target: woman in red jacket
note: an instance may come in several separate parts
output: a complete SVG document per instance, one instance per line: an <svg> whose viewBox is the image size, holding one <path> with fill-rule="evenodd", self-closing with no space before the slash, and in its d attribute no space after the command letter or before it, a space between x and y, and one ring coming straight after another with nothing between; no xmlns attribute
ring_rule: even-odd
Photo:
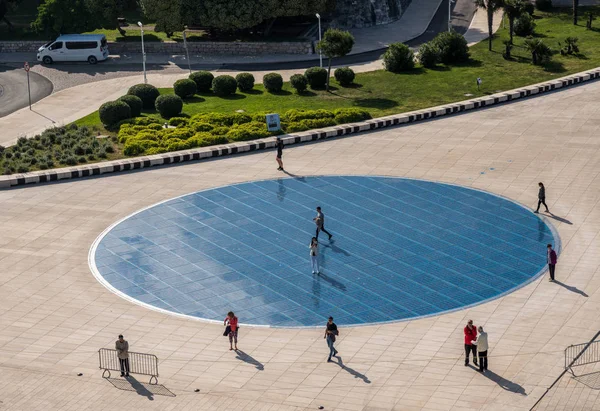
<svg viewBox="0 0 600 411"><path fill-rule="evenodd" d="M467 325L464 329L464 336L465 358L465 366L468 366L469 362L469 356L471 351L473 355L473 361L476 366L478 365L477 356L477 346L471 343L477 339L477 328L473 325L473 321L469 320Z"/></svg>
<svg viewBox="0 0 600 411"><path fill-rule="evenodd" d="M230 350L233 350L233 342L235 342L235 350L238 350L237 344L238 330L238 319L231 310L230 311L224 321L224 325L229 325L230 331L228 335L230 344Z"/></svg>

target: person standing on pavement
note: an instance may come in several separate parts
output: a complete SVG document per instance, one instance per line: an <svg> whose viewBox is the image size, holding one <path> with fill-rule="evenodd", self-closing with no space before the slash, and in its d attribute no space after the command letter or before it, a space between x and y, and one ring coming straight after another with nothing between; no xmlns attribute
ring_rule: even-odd
<svg viewBox="0 0 600 411"><path fill-rule="evenodd" d="M228 335L229 340L230 344L230 350L234 350L233 343L235 343L235 350L238 350L237 344L238 334L238 319L232 311L229 311L224 321L224 325L229 326L230 329Z"/></svg>
<svg viewBox="0 0 600 411"><path fill-rule="evenodd" d="M316 238L317 237L312 237L312 239L309 247L310 251L311 262L312 274L319 274L318 255L318 242Z"/></svg>
<svg viewBox="0 0 600 411"><path fill-rule="evenodd" d="M316 227L316 239L318 240L319 235L320 231L322 231L328 235L330 241L333 236L332 235L332 234L327 231L324 227L324 215L321 210L321 206L316 208L317 213L317 217L313 218L313 221L315 221Z"/></svg>
<svg viewBox="0 0 600 411"><path fill-rule="evenodd" d="M337 326L333 321L333 317L330 316L327 323L324 337L330 350L329 355L327 362L332 362L331 357L337 355L338 351L334 348L334 344L339 333Z"/></svg>
<svg viewBox="0 0 600 411"><path fill-rule="evenodd" d="M464 337L465 359L465 366L468 366L469 362L469 356L472 351L473 361L476 366L478 365L477 358L476 346L471 342L477 339L477 328L473 325L473 321L469 320L467 325L464 329Z"/></svg>
<svg viewBox="0 0 600 411"><path fill-rule="evenodd" d="M541 204L545 205L546 210L544 211L549 212L548 206L547 205L545 201L545 188L543 183L539 182L538 202L537 208L534 213L539 213L539 209Z"/></svg>
<svg viewBox="0 0 600 411"><path fill-rule="evenodd" d="M276 146L277 149L276 160L279 166L277 170L280 171L284 171L282 159L282 153L284 146L282 139L279 137L277 137Z"/></svg>
<svg viewBox="0 0 600 411"><path fill-rule="evenodd" d="M555 279L555 266L557 262L557 256L556 252L552 249L552 244L548 244L547 247L547 261L549 269L550 277L549 281L554 283Z"/></svg>
<svg viewBox="0 0 600 411"><path fill-rule="evenodd" d="M115 344L115 349L116 349L119 360L121 373L121 377L129 377L130 368L129 365L129 358L128 351L129 347L128 342L124 340L123 335L119 335L117 340Z"/></svg>
<svg viewBox="0 0 600 411"><path fill-rule="evenodd" d="M476 345L479 357L479 371L483 373L488 370L488 361L487 357L488 345L488 334L484 330L482 326L478 327L479 334L476 340L472 341L472 344Z"/></svg>

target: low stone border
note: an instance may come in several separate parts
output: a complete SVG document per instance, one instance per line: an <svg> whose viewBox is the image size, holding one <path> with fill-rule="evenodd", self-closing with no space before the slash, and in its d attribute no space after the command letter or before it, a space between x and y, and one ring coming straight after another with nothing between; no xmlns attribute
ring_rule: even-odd
<svg viewBox="0 0 600 411"><path fill-rule="evenodd" d="M544 93L600 78L600 67L592 70L575 74L558 79L484 97L416 111L383 117L360 122L281 136L285 145L295 144L351 134L439 117L504 103ZM194 149L149 156L104 162L94 164L4 176L0 176L0 189L36 183L42 183L104 174L205 159L245 152L275 148L276 137L270 137L261 140L241 142L232 144Z"/></svg>

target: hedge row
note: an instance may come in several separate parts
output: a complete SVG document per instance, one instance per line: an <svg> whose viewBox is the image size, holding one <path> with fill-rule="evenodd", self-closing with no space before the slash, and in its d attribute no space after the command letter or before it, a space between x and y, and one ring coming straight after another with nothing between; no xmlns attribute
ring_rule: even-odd
<svg viewBox="0 0 600 411"><path fill-rule="evenodd" d="M195 115L191 118L179 117L172 117L168 122L170 128L164 128L160 120L148 117L128 120L121 125L118 135L118 141L124 145L124 154L128 156L148 155L225 143L258 139L277 134L267 131L265 119L266 113L258 113L251 115L244 113L208 113ZM352 122L361 121L372 117L367 111L359 109L350 108L331 111L327 110L290 110L282 115L282 128L284 132L294 132Z"/></svg>

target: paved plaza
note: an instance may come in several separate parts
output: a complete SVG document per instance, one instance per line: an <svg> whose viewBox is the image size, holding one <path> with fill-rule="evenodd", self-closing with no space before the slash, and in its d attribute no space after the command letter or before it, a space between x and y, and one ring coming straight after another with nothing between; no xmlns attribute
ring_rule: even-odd
<svg viewBox="0 0 600 411"><path fill-rule="evenodd" d="M544 181L550 214L540 213L541 224L554 227L561 243L555 283L547 282L547 272L513 292L487 302L448 313L391 323L341 327L336 345L341 357L329 364L322 328L273 328L248 326L240 314L239 352L230 351L221 325L149 309L119 296L97 281L87 260L94 241L113 224L145 208L181 196L242 183L273 181L286 176L277 170L273 152L262 152L176 166L0 191L0 273L0 410L172 410L179 409L308 410L323 406L325 410L529 410L564 369L563 348L588 341L600 330L600 250L598 246L600 223L600 81L592 83L494 108L385 130L291 147L284 151L285 169L297 178L336 176L397 177L445 183L487 192L486 197L506 199L507 204L537 205L537 182ZM98 348L111 348L121 332L129 342L131 351L152 353L159 357L159 386L149 386L146 377L102 379L98 364ZM600 406L593 375L580 382L565 375L540 403L539 410L599 410ZM483 375L464 365L463 328L469 318L489 332L489 372ZM333 231L342 213L324 208L330 230L339 244L352 240L345 231ZM533 240L545 242L550 234L534 225ZM499 228L515 231L515 225L498 223L501 214L490 216ZM537 222L537 217L522 208L524 221ZM439 216L424 217L423 227L436 220ZM383 239L383 234L372 232L368 239ZM308 242L304 240L308 279ZM497 252L510 260L510 249ZM487 212L498 210L492 202ZM344 282L332 274L331 280Z"/></svg>

